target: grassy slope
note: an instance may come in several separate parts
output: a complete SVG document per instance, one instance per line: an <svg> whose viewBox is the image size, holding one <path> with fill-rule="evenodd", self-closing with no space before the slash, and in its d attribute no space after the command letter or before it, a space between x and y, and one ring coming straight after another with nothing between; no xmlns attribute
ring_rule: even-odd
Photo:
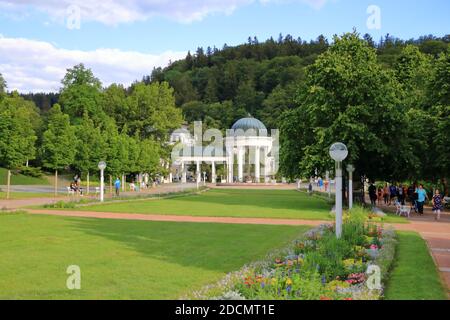
<svg viewBox="0 0 450 320"><path fill-rule="evenodd" d="M399 232L399 243L397 249L397 259L394 265L391 276L388 282L385 296L387 300L436 300L447 299L447 297L439 276L438 272L424 240L416 232Z"/></svg>
<svg viewBox="0 0 450 320"><path fill-rule="evenodd" d="M12 175L11 180L11 185L49 185L49 183L47 179L43 178L38 178L30 177L18 174L19 175ZM7 170L3 168L0 168L0 185L6 185L7 183Z"/></svg>
<svg viewBox="0 0 450 320"><path fill-rule="evenodd" d="M151 222L71 218L62 217L2 214L0 218L0 249L1 255L0 268L0 299L53 299L57 298L70 299L157 299L175 299L189 291L219 280L225 273L241 268L245 263L262 258L267 252L286 243L307 229L295 227ZM81 290L70 291L66 287L66 268L72 264L81 266Z"/></svg>
<svg viewBox="0 0 450 320"><path fill-rule="evenodd" d="M295 191L277 190L223 190L215 189L199 195L169 199L133 202L99 205L77 208L81 210L115 212L124 212L150 214L170 214L179 215L212 216L274 218L291 218L314 219L318 220L329 219L330 205L322 200L299 193Z"/></svg>
<svg viewBox="0 0 450 320"><path fill-rule="evenodd" d="M36 198L54 198L54 194L50 193L40 193L22 192L11 192L10 195L10 199L13 200L29 199ZM6 199L6 192L0 192L0 200Z"/></svg>

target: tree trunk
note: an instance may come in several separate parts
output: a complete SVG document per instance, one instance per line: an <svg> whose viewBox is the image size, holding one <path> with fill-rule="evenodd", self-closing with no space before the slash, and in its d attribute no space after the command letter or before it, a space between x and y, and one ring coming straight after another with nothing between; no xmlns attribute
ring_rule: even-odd
<svg viewBox="0 0 450 320"><path fill-rule="evenodd" d="M58 170L55 170L55 186L54 193L55 197L57 196L58 184Z"/></svg>
<svg viewBox="0 0 450 320"><path fill-rule="evenodd" d="M10 198L10 192L11 176L11 172L9 169L7 172L7 190L6 199L9 200Z"/></svg>
<svg viewBox="0 0 450 320"><path fill-rule="evenodd" d="M361 189L362 187L361 192L361 202L364 206L366 204L365 197L365 182L366 178L365 175L362 175L361 178Z"/></svg>
<svg viewBox="0 0 450 320"><path fill-rule="evenodd" d="M90 179L89 170L87 173L87 187L86 194L89 195L90 187Z"/></svg>

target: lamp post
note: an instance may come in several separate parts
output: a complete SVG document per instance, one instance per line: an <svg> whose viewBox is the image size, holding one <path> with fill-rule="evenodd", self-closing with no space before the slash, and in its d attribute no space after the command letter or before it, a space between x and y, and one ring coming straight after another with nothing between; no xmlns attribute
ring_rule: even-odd
<svg viewBox="0 0 450 320"><path fill-rule="evenodd" d="M203 185L206 186L206 171L204 171L203 174Z"/></svg>
<svg viewBox="0 0 450 320"><path fill-rule="evenodd" d="M106 167L106 162L102 161L100 161L98 165L98 167L100 170L100 202L103 202L104 200L104 171Z"/></svg>
<svg viewBox="0 0 450 320"><path fill-rule="evenodd" d="M347 167L347 170L349 174L349 209L352 209L353 205L353 172L355 171L355 167L353 165L349 164Z"/></svg>
<svg viewBox="0 0 450 320"><path fill-rule="evenodd" d="M342 235L342 214L343 216L342 207L342 161L346 159L348 155L348 150L344 143L334 143L330 148L329 153L332 159L335 160L335 200L336 222L336 235L339 239Z"/></svg>

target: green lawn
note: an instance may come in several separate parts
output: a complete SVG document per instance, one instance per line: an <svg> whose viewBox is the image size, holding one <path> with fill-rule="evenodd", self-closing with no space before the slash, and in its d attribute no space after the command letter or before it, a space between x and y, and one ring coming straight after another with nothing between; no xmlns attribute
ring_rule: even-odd
<svg viewBox="0 0 450 320"><path fill-rule="evenodd" d="M397 249L397 259L394 263L394 267L385 292L385 298L388 300L442 300L447 299L446 293L441 281L436 267L425 242L416 232L399 232L399 243Z"/></svg>
<svg viewBox="0 0 450 320"><path fill-rule="evenodd" d="M47 179L43 178L37 178L26 176L20 174L14 175L14 173L11 177L11 185L49 185L49 183ZM0 168L0 185L6 185L7 183L7 170L3 168Z"/></svg>
<svg viewBox="0 0 450 320"><path fill-rule="evenodd" d="M137 201L133 202L113 203L76 208L77 210L115 212L150 214L184 215L201 216L233 217L277 218L300 219L308 219L321 220L330 219L329 213L331 206L326 201L297 192L293 190L249 190L213 189L199 195L193 195L159 200Z"/></svg>
<svg viewBox="0 0 450 320"><path fill-rule="evenodd" d="M55 197L53 193L40 193L22 192L11 192L10 195L10 199L13 200L27 199L34 198L51 198ZM6 199L6 192L0 191L0 200L5 199Z"/></svg>
<svg viewBox="0 0 450 320"><path fill-rule="evenodd" d="M318 196L312 196L292 190L257 190L213 189L198 195L183 196L165 199L155 200L99 204L88 206L77 207L76 210L104 212L151 214L201 216L224 217L269 218L302 219L307 220L334 220L330 213L331 205L328 200ZM389 215L382 221L392 223L400 223L407 222L405 218Z"/></svg>
<svg viewBox="0 0 450 320"><path fill-rule="evenodd" d="M0 299L176 299L190 291L219 280L228 272L240 269L244 264L261 258L274 248L283 246L308 228L302 227L240 225L180 223L90 219L47 216L35 216L24 214L0 214ZM66 287L67 274L66 270L69 265L78 265L81 269L81 290L70 291Z"/></svg>

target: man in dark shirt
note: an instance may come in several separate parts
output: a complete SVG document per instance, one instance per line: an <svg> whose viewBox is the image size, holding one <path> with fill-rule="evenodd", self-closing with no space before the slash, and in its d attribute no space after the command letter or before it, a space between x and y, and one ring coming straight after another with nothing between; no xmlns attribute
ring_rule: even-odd
<svg viewBox="0 0 450 320"><path fill-rule="evenodd" d="M373 183L371 183L368 189L369 193L369 195L371 202L372 206L376 206L377 194L377 190Z"/></svg>

